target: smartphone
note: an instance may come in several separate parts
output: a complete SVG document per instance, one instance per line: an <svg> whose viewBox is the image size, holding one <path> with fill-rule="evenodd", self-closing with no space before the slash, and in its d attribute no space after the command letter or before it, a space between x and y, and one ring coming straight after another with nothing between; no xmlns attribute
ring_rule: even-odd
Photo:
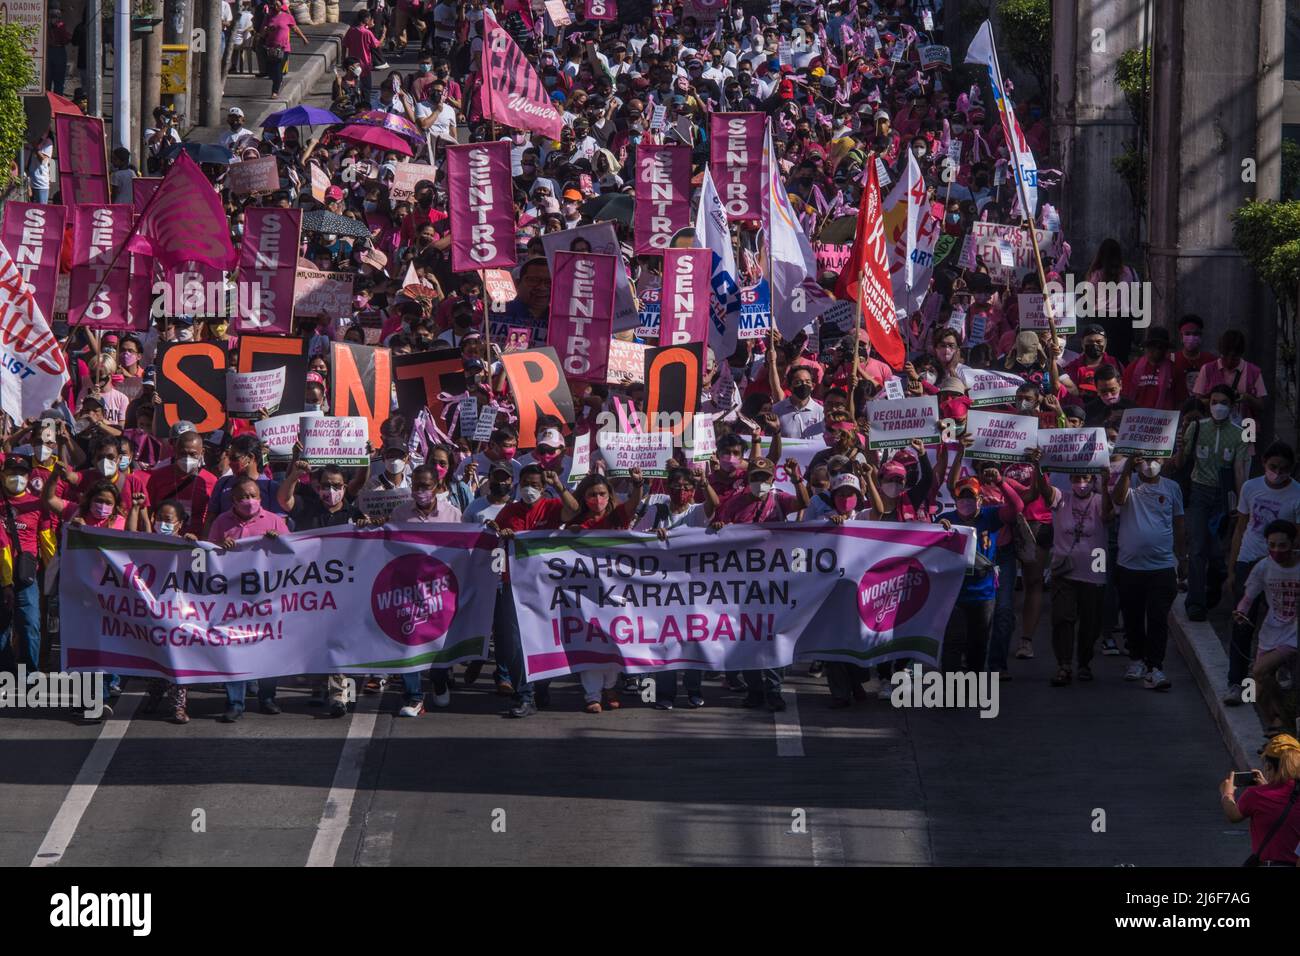
<svg viewBox="0 0 1300 956"><path fill-rule="evenodd" d="M1242 788L1254 786L1256 782L1253 771L1247 771L1243 772L1233 772L1233 783L1234 787Z"/></svg>

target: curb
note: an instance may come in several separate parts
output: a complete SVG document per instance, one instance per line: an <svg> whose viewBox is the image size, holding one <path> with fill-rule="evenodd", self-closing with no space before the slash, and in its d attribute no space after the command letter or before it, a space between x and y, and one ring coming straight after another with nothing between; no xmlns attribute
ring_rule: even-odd
<svg viewBox="0 0 1300 956"><path fill-rule="evenodd" d="M1262 727L1253 706L1227 707L1221 699L1228 687L1228 657L1218 636L1210 622L1190 622L1185 611L1185 594L1179 594L1169 612L1170 634L1188 665L1237 770L1247 770L1258 764L1257 750L1262 737Z"/></svg>

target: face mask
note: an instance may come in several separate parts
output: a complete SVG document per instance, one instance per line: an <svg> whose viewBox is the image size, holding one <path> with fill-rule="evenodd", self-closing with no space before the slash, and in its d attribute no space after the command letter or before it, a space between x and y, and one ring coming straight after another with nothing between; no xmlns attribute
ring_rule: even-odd
<svg viewBox="0 0 1300 956"><path fill-rule="evenodd" d="M421 489L413 492L412 498L416 505L422 509L426 509L433 503L435 495L432 489Z"/></svg>
<svg viewBox="0 0 1300 956"><path fill-rule="evenodd" d="M194 334L193 329L189 327L177 329L176 337L177 341L184 342L192 341Z"/></svg>
<svg viewBox="0 0 1300 956"><path fill-rule="evenodd" d="M53 455L52 449L44 445L38 445L35 449L35 457L38 462L43 463L51 459Z"/></svg>
<svg viewBox="0 0 1300 956"><path fill-rule="evenodd" d="M1266 480L1270 485L1277 486L1284 484L1290 478L1286 473L1278 469L1265 467L1265 472Z"/></svg>
<svg viewBox="0 0 1300 956"><path fill-rule="evenodd" d="M1017 402L1017 408L1023 413L1030 413L1034 411L1035 407L1035 403L1031 400L1021 400Z"/></svg>
<svg viewBox="0 0 1300 956"><path fill-rule="evenodd" d="M792 387L792 395L796 398L802 401L807 399L811 396L812 390L811 385L804 384L800 384Z"/></svg>
<svg viewBox="0 0 1300 956"><path fill-rule="evenodd" d="M319 495L323 503L329 506L336 506L343 500L344 494L344 489L335 487L325 487L320 490Z"/></svg>
<svg viewBox="0 0 1300 956"><path fill-rule="evenodd" d="M928 371L922 373L920 376L923 382L931 385L935 385L937 381L937 375L933 372Z"/></svg>
<svg viewBox="0 0 1300 956"><path fill-rule="evenodd" d="M732 471L739 466L739 455L733 454L726 454L719 456L719 464L722 470L727 471Z"/></svg>
<svg viewBox="0 0 1300 956"><path fill-rule="evenodd" d="M978 510L978 504L974 499L968 498L961 498L956 501L956 511L961 517L968 518L974 516Z"/></svg>
<svg viewBox="0 0 1300 956"><path fill-rule="evenodd" d="M1104 350L1102 346L1097 344L1089 344L1084 346L1084 352L1087 357L1091 359L1095 359L1100 358L1103 354Z"/></svg>
<svg viewBox="0 0 1300 956"><path fill-rule="evenodd" d="M771 481L751 481L749 484L749 491L755 497L763 497L771 492L773 486Z"/></svg>
<svg viewBox="0 0 1300 956"><path fill-rule="evenodd" d="M549 467L561 458L562 453L559 451L554 451L543 453L539 451L534 456L536 461L544 466Z"/></svg>
<svg viewBox="0 0 1300 956"><path fill-rule="evenodd" d="M532 505L542 498L542 490L532 486L526 486L520 489L520 500L527 505Z"/></svg>
<svg viewBox="0 0 1300 956"><path fill-rule="evenodd" d="M489 487L490 493L496 497L501 497L509 494L511 486L509 482L490 482Z"/></svg>
<svg viewBox="0 0 1300 956"><path fill-rule="evenodd" d="M1230 408L1229 404L1217 403L1211 405L1210 409L1212 418L1217 421L1222 421L1227 419L1230 414Z"/></svg>
<svg viewBox="0 0 1300 956"><path fill-rule="evenodd" d="M858 506L858 500L856 495L848 495L850 496L836 497L834 500L836 511L841 514L849 514L857 510Z"/></svg>
<svg viewBox="0 0 1300 956"><path fill-rule="evenodd" d="M434 463L432 467L434 471L436 478L440 481L444 479L449 469L448 464Z"/></svg>
<svg viewBox="0 0 1300 956"><path fill-rule="evenodd" d="M1189 351L1195 351L1199 349L1202 337L1198 334L1183 334L1182 339L1185 348Z"/></svg>
<svg viewBox="0 0 1300 956"><path fill-rule="evenodd" d="M137 364L139 356L136 352L124 352L119 355L120 364L126 368L130 368Z"/></svg>
<svg viewBox="0 0 1300 956"><path fill-rule="evenodd" d="M1153 478L1159 475L1161 468L1161 461L1145 461L1140 464L1139 469L1142 476L1146 478Z"/></svg>
<svg viewBox="0 0 1300 956"><path fill-rule="evenodd" d="M393 475L400 475L405 469L405 459L392 459L385 462L385 468L388 474Z"/></svg>
<svg viewBox="0 0 1300 956"><path fill-rule="evenodd" d="M426 74L430 72L432 68L432 64L421 63L419 66L419 72L422 74Z"/></svg>
<svg viewBox="0 0 1300 956"><path fill-rule="evenodd" d="M158 533L165 535L171 535L175 533L176 529L176 524L172 522L161 521L158 525Z"/></svg>
<svg viewBox="0 0 1300 956"><path fill-rule="evenodd" d="M322 409L320 403L304 403L304 410L308 412L318 412Z"/></svg>
<svg viewBox="0 0 1300 956"><path fill-rule="evenodd" d="M516 455L517 451L517 447L506 447L501 450L502 457L506 460L512 460Z"/></svg>
<svg viewBox="0 0 1300 956"><path fill-rule="evenodd" d="M584 496L584 503L589 511L596 514L603 514L608 505L609 497L607 493L595 493Z"/></svg>
<svg viewBox="0 0 1300 956"><path fill-rule="evenodd" d="M363 204L363 208L366 213L371 213L375 212L378 206L378 203L374 201L365 201Z"/></svg>
<svg viewBox="0 0 1300 956"><path fill-rule="evenodd" d="M255 498L253 499L244 499L234 503L233 509L238 516L246 519L254 517L261 511L262 505L260 499Z"/></svg>
<svg viewBox="0 0 1300 956"><path fill-rule="evenodd" d="M902 493L904 488L903 483L896 481L882 482L881 489L883 494L891 498L898 498Z"/></svg>
<svg viewBox="0 0 1300 956"><path fill-rule="evenodd" d="M1091 482L1073 482L1072 487L1075 495L1080 498L1086 498L1091 494L1092 488Z"/></svg>
<svg viewBox="0 0 1300 956"><path fill-rule="evenodd" d="M118 469L118 464L116 460L110 459L103 459L98 462L97 469L102 476L107 477L111 477L117 473Z"/></svg>
<svg viewBox="0 0 1300 956"><path fill-rule="evenodd" d="M91 513L98 519L103 520L108 518L114 512L114 505L110 503L96 501L91 504Z"/></svg>
<svg viewBox="0 0 1300 956"><path fill-rule="evenodd" d="M193 474L197 472L202 464L201 459L194 457L181 457L177 462L181 470L189 474Z"/></svg>
<svg viewBox="0 0 1300 956"><path fill-rule="evenodd" d="M675 505L687 505L693 502L695 497L695 489L688 487L687 488L675 489L671 491L672 499Z"/></svg>
<svg viewBox="0 0 1300 956"><path fill-rule="evenodd" d="M1117 405L1121 397L1119 393L1115 392L1116 393L1100 395L1101 401L1108 406L1113 406Z"/></svg>

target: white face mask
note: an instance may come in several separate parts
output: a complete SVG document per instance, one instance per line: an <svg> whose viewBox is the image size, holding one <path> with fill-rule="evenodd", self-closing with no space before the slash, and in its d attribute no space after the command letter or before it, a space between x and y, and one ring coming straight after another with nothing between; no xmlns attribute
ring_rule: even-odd
<svg viewBox="0 0 1300 956"><path fill-rule="evenodd" d="M1227 419L1230 414L1230 405L1219 403L1217 404L1212 404L1210 408L1212 418L1217 421L1222 421Z"/></svg>
<svg viewBox="0 0 1300 956"><path fill-rule="evenodd" d="M750 481L749 488L751 494L756 497L764 497L772 491L773 485L771 481Z"/></svg>
<svg viewBox="0 0 1300 956"><path fill-rule="evenodd" d="M188 474L193 474L198 471L202 463L200 458L191 456L179 458L178 464L182 470Z"/></svg>
<svg viewBox="0 0 1300 956"><path fill-rule="evenodd" d="M194 335L193 329L190 327L184 327L178 329L176 333L176 341L187 342L192 340Z"/></svg>
<svg viewBox="0 0 1300 956"><path fill-rule="evenodd" d="M891 498L897 498L902 494L903 486L902 482L892 481L887 482L883 482L880 489L885 495Z"/></svg>
<svg viewBox="0 0 1300 956"><path fill-rule="evenodd" d="M20 494L26 490L28 480L26 476L20 475L11 475L4 479L6 488L10 493L15 495Z"/></svg>
<svg viewBox="0 0 1300 956"><path fill-rule="evenodd" d="M386 461L385 466L387 472L391 475L399 475L403 473L405 469L405 463L404 459L393 459Z"/></svg>
<svg viewBox="0 0 1300 956"><path fill-rule="evenodd" d="M35 449L35 459L42 464L50 460L53 456L53 450L49 447L45 445L37 445Z"/></svg>
<svg viewBox="0 0 1300 956"><path fill-rule="evenodd" d="M118 472L118 464L116 460L112 459L103 459L98 462L97 469L103 477L112 477Z"/></svg>
<svg viewBox="0 0 1300 956"><path fill-rule="evenodd" d="M542 496L542 490L531 486L526 486L520 489L520 500L524 503L530 505L535 504Z"/></svg>
<svg viewBox="0 0 1300 956"><path fill-rule="evenodd" d="M1162 463L1159 461L1144 461L1139 465L1139 469L1142 476L1148 478L1153 478L1159 475Z"/></svg>
<svg viewBox="0 0 1300 956"><path fill-rule="evenodd" d="M163 521L158 523L158 533L165 535L169 535L174 534L176 527L175 523Z"/></svg>

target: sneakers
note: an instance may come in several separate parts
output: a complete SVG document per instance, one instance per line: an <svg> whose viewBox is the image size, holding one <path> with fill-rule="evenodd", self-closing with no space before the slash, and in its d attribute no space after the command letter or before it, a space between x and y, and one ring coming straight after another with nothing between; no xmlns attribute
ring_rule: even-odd
<svg viewBox="0 0 1300 956"><path fill-rule="evenodd" d="M428 695L433 705L438 708L443 709L450 707L451 697L451 692L448 688L441 693L432 692Z"/></svg>
<svg viewBox="0 0 1300 956"><path fill-rule="evenodd" d="M1160 668L1153 668L1147 674L1144 681L1144 688L1152 690L1167 690L1171 688L1172 684Z"/></svg>
<svg viewBox="0 0 1300 956"><path fill-rule="evenodd" d="M657 700L652 705L653 709L664 711L670 711L674 709L674 703L670 700Z"/></svg>
<svg viewBox="0 0 1300 956"><path fill-rule="evenodd" d="M1283 666L1279 666L1275 671L1274 676L1279 688L1284 691L1290 691L1294 686L1294 675L1290 668Z"/></svg>
<svg viewBox="0 0 1300 956"><path fill-rule="evenodd" d="M269 699L259 703L260 712L267 715L278 715L282 713L282 708L275 700Z"/></svg>
<svg viewBox="0 0 1300 956"><path fill-rule="evenodd" d="M1228 706L1239 706L1244 703L1242 695L1243 688L1240 683L1230 685L1222 702Z"/></svg>
<svg viewBox="0 0 1300 956"><path fill-rule="evenodd" d="M629 675L624 679L621 693L628 694L639 696L642 689L641 682L641 678Z"/></svg>
<svg viewBox="0 0 1300 956"><path fill-rule="evenodd" d="M1127 667L1124 674L1125 681L1134 681L1141 680L1147 675L1147 669L1145 663L1138 661L1133 661Z"/></svg>
<svg viewBox="0 0 1300 956"><path fill-rule="evenodd" d="M423 699L409 702L399 709L399 717L413 718L422 716L426 711Z"/></svg>
<svg viewBox="0 0 1300 956"><path fill-rule="evenodd" d="M890 681L880 680L876 695L877 700L890 700L892 696L894 688Z"/></svg>
<svg viewBox="0 0 1300 956"><path fill-rule="evenodd" d="M1018 648L1015 654L1016 659L1033 659L1034 653L1032 642L1028 637L1022 637Z"/></svg>
<svg viewBox="0 0 1300 956"><path fill-rule="evenodd" d="M1120 650L1116 640L1112 637L1105 637L1102 642L1100 651L1103 656L1120 656Z"/></svg>
<svg viewBox="0 0 1300 956"><path fill-rule="evenodd" d="M705 706L705 702L703 697L699 695L691 695L688 699L687 706L691 709L698 709Z"/></svg>
<svg viewBox="0 0 1300 956"><path fill-rule="evenodd" d="M331 718L341 718L347 714L347 707L345 703L339 699L330 703L328 713Z"/></svg>

